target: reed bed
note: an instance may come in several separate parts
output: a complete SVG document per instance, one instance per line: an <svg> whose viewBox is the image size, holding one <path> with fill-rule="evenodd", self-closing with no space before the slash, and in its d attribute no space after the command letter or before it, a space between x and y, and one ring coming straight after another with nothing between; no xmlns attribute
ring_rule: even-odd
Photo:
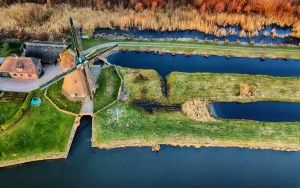
<svg viewBox="0 0 300 188"><path fill-rule="evenodd" d="M229 31L224 29L225 26L233 26L238 25L241 29L240 36L253 36L257 35L259 30L270 24L276 24L283 27L292 27L292 36L300 37L300 20L297 15L289 14L280 15L276 16L270 15L235 13L215 13L202 12L194 8L186 7L180 7L166 10L162 8L137 10L120 7L115 7L111 9L93 9L90 7L85 7L79 8L64 4L50 6L39 4L26 3L24 4L15 4L8 6L4 6L0 7L0 37L34 38L47 39L50 37L62 37L69 27L68 20L70 17L74 18L79 26L83 28L86 33L92 35L96 28L116 28L127 29L132 27L136 27L140 29L148 29L164 31L187 30L195 30L210 34L214 34L218 36L225 36L235 33L234 29Z"/></svg>

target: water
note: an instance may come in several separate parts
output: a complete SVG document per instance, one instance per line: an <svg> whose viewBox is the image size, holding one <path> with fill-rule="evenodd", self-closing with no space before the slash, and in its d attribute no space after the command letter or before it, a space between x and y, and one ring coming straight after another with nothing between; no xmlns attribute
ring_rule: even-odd
<svg viewBox="0 0 300 188"><path fill-rule="evenodd" d="M228 119L245 119L262 121L281 122L291 122L300 121L300 103L276 102L259 102L245 103L223 102L214 102L211 106L214 115L219 118Z"/></svg>
<svg viewBox="0 0 300 188"><path fill-rule="evenodd" d="M275 25L271 25L259 31L258 36L252 37L239 37L240 27L238 26L227 27L225 28L227 31L231 30L235 31L224 37L218 37L214 35L210 34L205 34L205 33L193 30L175 31L164 31L144 30L140 30L136 28L132 28L128 30L115 29L103 28L96 29L95 34L94 32L95 37L103 37L126 38L134 38L157 39L186 39L207 40L212 41L216 40L222 43L226 38L230 42L234 43L238 40L240 40L241 44L249 44L250 41L254 41L257 44L276 44L274 45L286 44L299 45L300 39L291 36L291 28L283 28L279 26ZM276 31L278 37L272 37L272 35L266 35L266 33L271 33L272 31Z"/></svg>
<svg viewBox="0 0 300 188"><path fill-rule="evenodd" d="M113 64L125 67L133 68L152 69L156 70L163 78L174 71L185 72L201 72L224 73L258 74L270 75L277 76L300 76L300 60L265 59L263 61L258 58L245 58L235 57L227 58L223 56L209 56L208 58L200 55L196 55L188 56L178 54L174 55L168 53L166 54L160 54L152 52L124 51L122 51L112 55L108 57L108 61Z"/></svg>
<svg viewBox="0 0 300 188"><path fill-rule="evenodd" d="M143 187L198 187L215 188L224 187L239 187L250 188L254 187L275 188L296 188L300 186L300 181L299 177L300 169L300 152L278 152L266 150L255 150L232 148L201 148L203 149L171 147L162 146L160 154L151 152L150 148L133 148L105 150L94 149L90 147L91 129L91 119L84 119L75 137L70 154L67 160L58 160L38 162L0 169L0 180L2 188L16 187L20 188L25 187L42 187L46 188L61 187L122 187L126 188Z"/></svg>

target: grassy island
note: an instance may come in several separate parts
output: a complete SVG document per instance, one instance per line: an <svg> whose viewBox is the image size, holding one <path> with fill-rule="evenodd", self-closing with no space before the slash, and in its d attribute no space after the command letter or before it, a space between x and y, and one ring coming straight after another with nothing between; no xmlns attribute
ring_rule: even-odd
<svg viewBox="0 0 300 188"><path fill-rule="evenodd" d="M167 98L163 96L161 87L160 78L154 70L146 70L122 68L117 68L124 82L123 86L127 94L127 100L124 102L118 102L111 105L106 109L95 114L93 125L93 145L102 148L109 148L131 146L149 146L157 144L166 144L182 146L193 146L197 147L206 146L237 147L242 147L268 149L293 151L300 150L300 122L268 122L248 121L220 120L208 122L198 121L192 119L180 111L165 111L161 110L150 113L134 105L132 102L136 100L141 100L165 103L183 103L191 98L196 98L206 100L216 100L223 96L223 101L248 101L243 98L236 97L239 90L239 81L227 86L223 86L225 82L215 82L212 78L214 74L206 74L173 73L167 78L171 95ZM270 93L277 92L277 89L283 87L288 82L290 86L300 82L295 78L282 78L278 77L274 78L267 76L237 75L221 75L216 74L215 77L219 79L223 76L223 81L230 78L240 78L243 84L245 80L252 87L251 83L258 82L257 86L260 90L260 95L253 95L250 101L261 100L260 96L269 96L269 100L274 99L283 100L276 94L270 95ZM275 78L279 82L272 82L273 87L271 88L263 84ZM292 91L280 92L286 95L286 100L293 94ZM196 92L206 85L206 93ZM116 108L120 113L118 120L115 114ZM212 94L213 98L207 98L208 93ZM189 89L182 88L184 82ZM183 82L177 82L179 77ZM110 79L115 79L112 74ZM191 81L187 82L191 77ZM145 90L148 86L149 90ZM218 92L215 88L219 88Z"/></svg>
<svg viewBox="0 0 300 188"><path fill-rule="evenodd" d="M18 121L14 126L2 133L0 133L0 166L2 166L36 160L51 158L60 158L66 156L66 152L68 147L68 143L73 125L75 116L69 115L59 111L44 97L44 91L34 91L31 96L40 97L42 100L42 104L38 107L31 107L29 104L26 112Z"/></svg>
<svg viewBox="0 0 300 188"><path fill-rule="evenodd" d="M232 74L206 73L186 73L174 72L169 75L167 79L169 87L169 101L172 103L182 103L188 100L195 99L202 99L213 101L243 102L262 101L277 101L296 102L300 102L300 77L277 77L262 75ZM241 86L247 86L249 91L249 95L243 95L241 92Z"/></svg>

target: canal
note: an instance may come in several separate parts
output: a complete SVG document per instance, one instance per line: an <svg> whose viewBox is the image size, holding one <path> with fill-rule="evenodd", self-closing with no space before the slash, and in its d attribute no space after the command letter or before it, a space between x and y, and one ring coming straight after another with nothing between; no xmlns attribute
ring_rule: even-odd
<svg viewBox="0 0 300 188"><path fill-rule="evenodd" d="M300 60L296 60L268 59L262 60L258 58L249 58L235 57L227 58L223 56L213 56L205 57L201 55L195 55L187 56L182 54L178 54L174 55L169 53L161 54L152 52L126 51L122 51L111 55L108 57L108 61L113 64L124 67L134 68L149 69L153 69L157 71L162 77L166 77L169 74L174 71L183 72L201 72L224 73L256 74L278 76L300 76Z"/></svg>

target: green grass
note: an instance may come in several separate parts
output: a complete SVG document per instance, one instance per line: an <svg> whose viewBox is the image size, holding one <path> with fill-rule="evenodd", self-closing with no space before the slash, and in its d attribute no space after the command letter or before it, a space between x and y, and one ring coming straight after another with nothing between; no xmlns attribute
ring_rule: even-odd
<svg viewBox="0 0 300 188"><path fill-rule="evenodd" d="M277 101L300 102L300 91L299 87L300 83L300 77L277 77L258 75L234 74L203 73L185 73L173 72L167 78L169 86L169 101L172 103L182 103L191 99L198 99L214 101L238 101L242 102L257 101ZM250 97L244 97L240 96L240 84L247 84L254 95Z"/></svg>
<svg viewBox="0 0 300 188"><path fill-rule="evenodd" d="M6 102L0 102L0 126L13 117L16 112L18 111L22 104L23 103Z"/></svg>
<svg viewBox="0 0 300 188"><path fill-rule="evenodd" d="M121 83L121 81L114 67L112 66L111 66L101 70L101 72L100 76L97 81L97 83L98 87L94 96L94 110L95 112L108 105L117 99L118 95L118 93Z"/></svg>
<svg viewBox="0 0 300 188"><path fill-rule="evenodd" d="M127 102L114 104L104 111L96 113L94 121L93 141L97 146L105 148L127 146L149 146L156 143L161 144L202 146L229 146L285 150L300 150L300 122L264 122L252 121L220 120L212 122L201 122L193 120L181 112L173 112L159 111L151 114L134 106L132 101L141 99L151 101L170 103L182 103L190 99L201 99L221 101L246 101L269 100L299 101L300 97L300 92L297 86L300 84L300 79L296 77L292 77L286 78L282 77L260 76L233 74L189 73L173 73L168 77L168 81L170 90L168 98L164 98L162 95L159 75L155 71L135 69L118 68L124 80L124 86L128 96ZM253 91L253 97L247 98L239 97L239 88L240 84L248 84ZM115 109L119 109L121 112L119 122L116 118L114 114ZM141 92L148 87L150 91L156 91L152 93L154 94ZM148 75L151 79L145 79Z"/></svg>
<svg viewBox="0 0 300 188"><path fill-rule="evenodd" d="M143 100L156 101L163 102L165 101L165 97L163 96L161 83L161 79L159 75L155 70L134 69L118 67L120 74L124 81L123 80L125 90L128 96L129 101L130 100Z"/></svg>
<svg viewBox="0 0 300 188"><path fill-rule="evenodd" d="M8 42L0 41L0 57L6 57L12 54L17 54L18 56L21 52L21 44L22 46L21 42Z"/></svg>
<svg viewBox="0 0 300 188"><path fill-rule="evenodd" d="M247 147L277 149L300 150L300 122L292 123L285 122L281 123L246 121L233 121L199 122L192 120L180 112L156 112L151 114L131 105L127 103L116 103L104 112L97 113L95 117L93 138L98 146L107 147L111 147L137 145L151 145L154 143L162 144L185 145L192 145L201 146L205 145L228 146L234 146ZM119 123L114 115L114 109L118 108L121 112Z"/></svg>
<svg viewBox="0 0 300 188"><path fill-rule="evenodd" d="M58 82L53 84L48 88L47 95L58 107L64 110L69 111L75 113L79 113L81 108L81 102L73 102L68 99L63 95L61 91L63 82L63 80L61 80Z"/></svg>
<svg viewBox="0 0 300 188"><path fill-rule="evenodd" d="M43 91L33 91L33 96L42 98L42 105L39 107L29 107L28 111L24 115L17 123L14 127L0 134L0 163L4 163L10 160L20 160L25 159L29 157L35 157L42 156L46 155L50 153L61 153L65 152L67 144L71 131L75 116L71 116L60 112L47 101L43 95Z"/></svg>

